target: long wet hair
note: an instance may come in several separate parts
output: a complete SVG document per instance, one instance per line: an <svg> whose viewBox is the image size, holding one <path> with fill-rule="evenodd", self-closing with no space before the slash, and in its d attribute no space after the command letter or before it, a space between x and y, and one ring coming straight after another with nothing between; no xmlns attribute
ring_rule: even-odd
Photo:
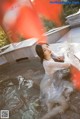
<svg viewBox="0 0 80 119"><path fill-rule="evenodd" d="M44 54L42 47L42 44L37 44L35 48L36 50L37 55L40 57L41 61L42 64L44 59L45 59Z"/></svg>

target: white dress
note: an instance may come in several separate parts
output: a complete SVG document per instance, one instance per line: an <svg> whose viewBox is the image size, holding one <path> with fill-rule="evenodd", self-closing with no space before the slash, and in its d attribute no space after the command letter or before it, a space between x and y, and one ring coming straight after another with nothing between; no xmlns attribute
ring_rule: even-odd
<svg viewBox="0 0 80 119"><path fill-rule="evenodd" d="M43 62L43 66L45 71L45 75L41 82L40 86L42 101L44 101L45 104L46 101L51 102L49 101L54 101L56 102L58 98L62 95L65 95L66 96L69 92L69 94L73 91L73 87L71 83L68 81L62 79L63 75L64 75L63 71L67 71L63 69L67 69L70 65L70 64L65 62L61 63L60 62L56 62L52 59L49 60L44 60ZM64 90L66 93L64 94Z"/></svg>

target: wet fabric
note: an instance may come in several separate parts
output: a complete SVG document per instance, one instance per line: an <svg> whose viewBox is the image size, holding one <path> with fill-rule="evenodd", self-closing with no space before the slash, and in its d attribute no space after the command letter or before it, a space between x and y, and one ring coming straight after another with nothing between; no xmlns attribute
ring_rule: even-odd
<svg viewBox="0 0 80 119"><path fill-rule="evenodd" d="M66 100L68 99L70 95L73 91L73 86L71 82L66 80L70 77L66 77L68 78L65 80L65 76L69 74L68 69L64 69L66 70L59 70L54 73L52 77L52 75L50 76L46 74L45 75L41 82L40 86L41 92L41 98L43 103L52 102L53 101L57 103L57 101L60 97L62 94L64 96Z"/></svg>

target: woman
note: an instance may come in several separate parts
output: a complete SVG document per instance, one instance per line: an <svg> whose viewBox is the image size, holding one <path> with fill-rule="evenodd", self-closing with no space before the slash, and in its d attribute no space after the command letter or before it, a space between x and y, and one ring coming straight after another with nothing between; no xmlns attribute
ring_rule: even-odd
<svg viewBox="0 0 80 119"><path fill-rule="evenodd" d="M58 61L63 61L63 57L59 57L55 56L53 52L50 50L48 45L46 44L40 44L36 45L36 50L37 54L40 58L43 65L45 71L45 75L40 85L41 95L43 102L46 103L48 109L48 113L43 117L43 119L47 119L54 115L55 115L60 112L62 112L67 109L68 105L67 104L67 100L69 96L69 95L73 90L73 88L71 84L67 81L62 80L63 75L62 72L65 68L66 69L70 67L70 64L67 62L55 62L54 58L52 56L56 57L57 61L60 60ZM56 105L54 104L58 104L58 106L54 107L56 108L52 108Z"/></svg>

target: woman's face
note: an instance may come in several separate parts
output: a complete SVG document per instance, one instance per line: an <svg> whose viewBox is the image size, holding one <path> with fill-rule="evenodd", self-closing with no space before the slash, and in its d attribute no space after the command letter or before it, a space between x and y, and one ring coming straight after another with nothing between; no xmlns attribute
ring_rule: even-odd
<svg viewBox="0 0 80 119"><path fill-rule="evenodd" d="M51 55L51 50L50 50L48 45L47 44L43 44L42 47L44 54L45 58L46 57Z"/></svg>

